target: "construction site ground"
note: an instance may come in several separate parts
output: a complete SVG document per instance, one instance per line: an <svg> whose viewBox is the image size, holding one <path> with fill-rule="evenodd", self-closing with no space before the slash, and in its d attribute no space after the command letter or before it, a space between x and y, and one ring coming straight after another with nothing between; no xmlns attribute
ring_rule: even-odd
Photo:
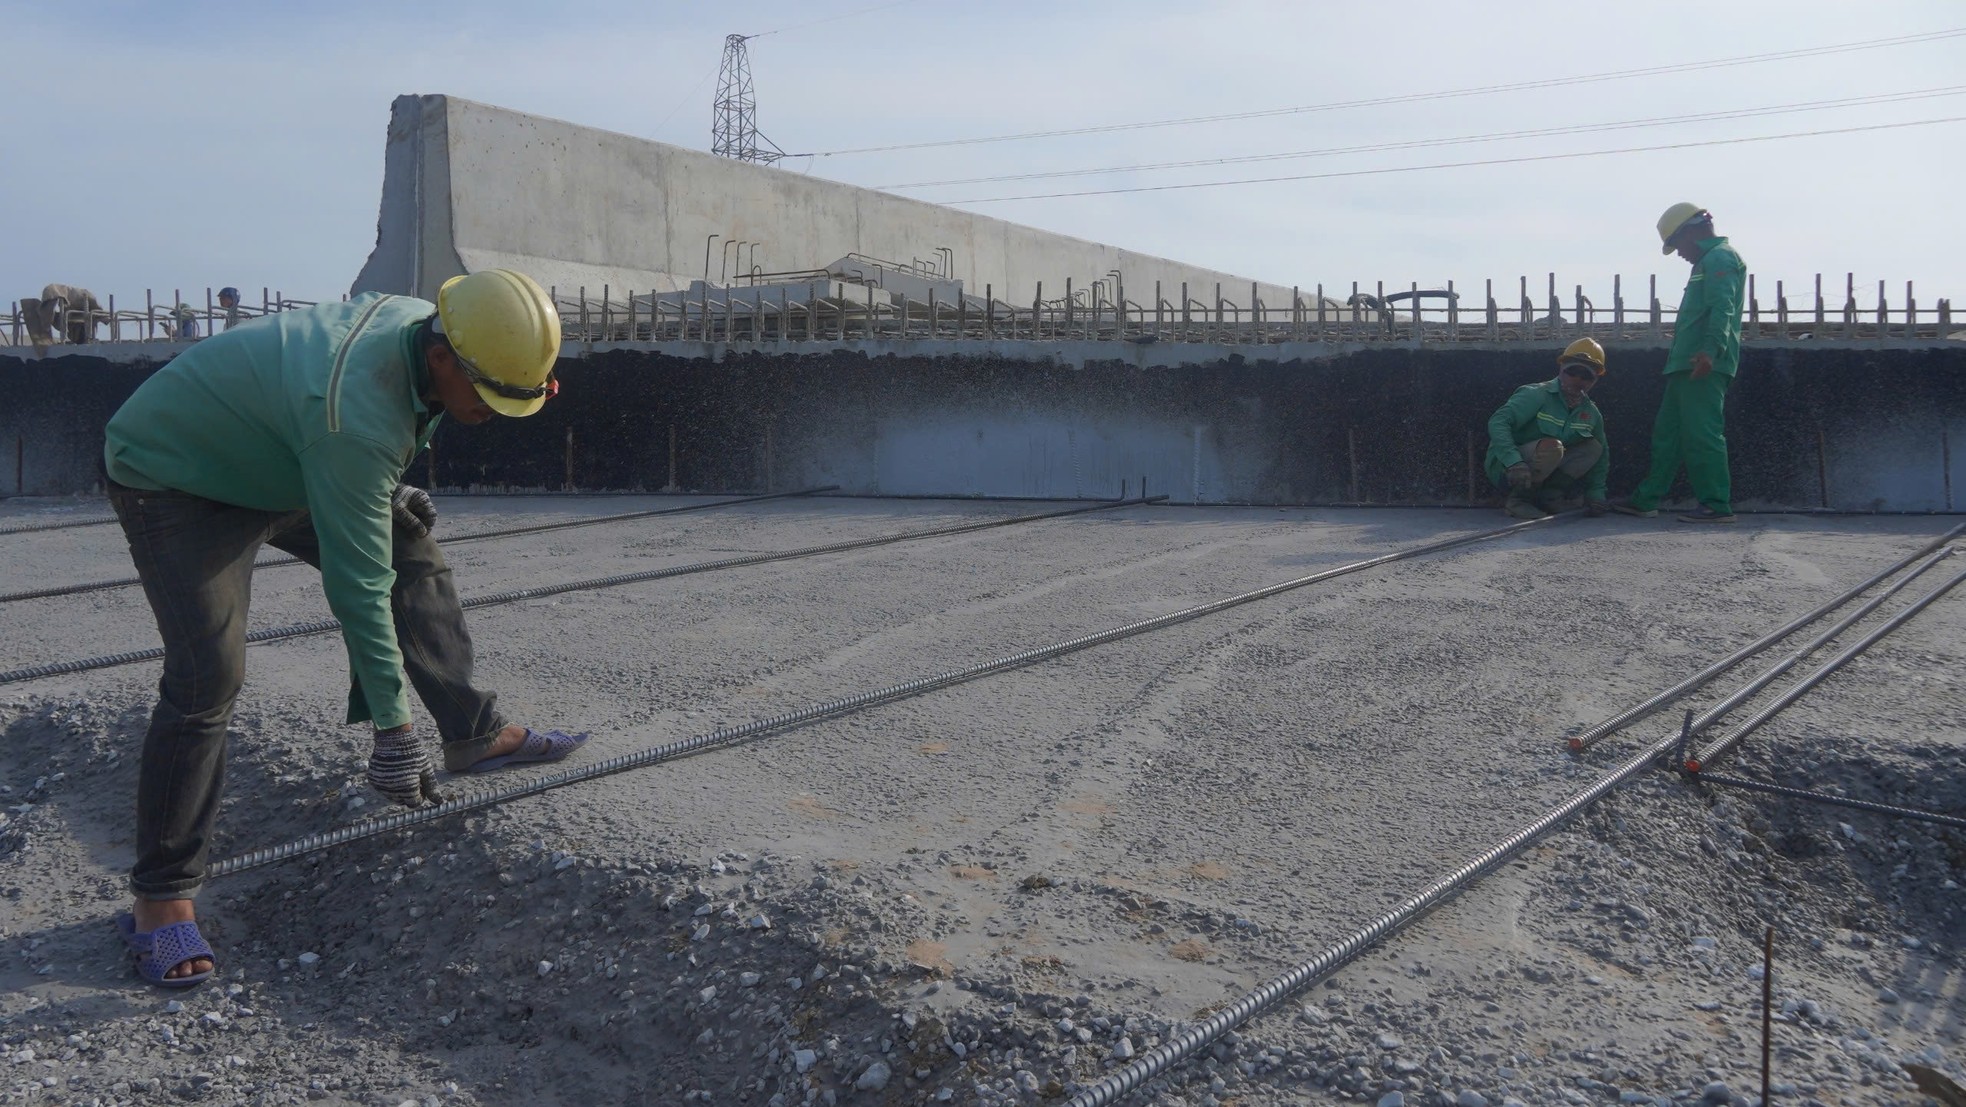
<svg viewBox="0 0 1966 1107"><path fill-rule="evenodd" d="M1338 579L1031 667L212 881L198 903L220 978L188 993L139 984L111 922L126 903L137 760L159 670L154 662L11 683L0 699L0 1101L41 1104L1036 1103L1058 1100L1327 945L1540 814L1678 723L1670 710L1577 758L1562 738L1630 706L1884 567L1957 522L1939 517L1748 515L1735 527L1687 527L1670 518L1571 520ZM1961 1077L1966 1057L1966 832L1746 793L1708 792L1658 772L1619 792L1464 896L1129 1100L1173 1104L1753 1103L1759 1093L1761 936L1775 927L1775 1104L1925 1104L1904 1063ZM573 766L1001 656L1427 541L1503 525L1493 511L1139 507L490 607L470 613L482 677L513 721L592 733ZM1935 605L1747 741L1730 771L1932 810L1966 813L1966 588ZM368 731L344 725L347 661L334 634L250 647L214 858L362 821L386 806L360 783ZM459 545L447 551L465 596L1043 510L1031 503L811 498ZM0 670L156 645L143 593L125 589L0 604ZM106 526L0 536L0 593L131 573L120 529ZM439 534L692 502L671 497L441 497ZM254 627L328 617L315 572L288 566L256 575ZM0 526L105 514L100 500L0 504ZM524 768L444 784L473 791L541 774ZM1761 666L1753 663L1690 702L1708 704Z"/></svg>

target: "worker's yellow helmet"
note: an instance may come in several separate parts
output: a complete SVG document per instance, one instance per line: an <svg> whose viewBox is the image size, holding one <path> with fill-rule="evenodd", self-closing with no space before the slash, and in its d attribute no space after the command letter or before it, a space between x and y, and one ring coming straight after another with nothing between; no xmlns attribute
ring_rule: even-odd
<svg viewBox="0 0 1966 1107"><path fill-rule="evenodd" d="M524 274L505 269L492 269L449 279L440 289L438 300L439 326L457 356L459 367L488 405L504 416L523 417L535 413L559 388L553 369L562 345L559 314L544 289Z"/></svg>
<svg viewBox="0 0 1966 1107"><path fill-rule="evenodd" d="M1689 202L1680 202L1674 204L1666 210L1658 220L1657 228L1662 244L1662 255L1669 255L1674 252L1670 242L1674 234L1685 225L1700 216L1706 214L1705 209Z"/></svg>
<svg viewBox="0 0 1966 1107"><path fill-rule="evenodd" d="M1558 359L1559 366L1574 363L1586 364L1595 370L1596 375L1603 376L1606 371L1606 359L1603 347L1594 339L1585 336L1574 341L1567 346Z"/></svg>

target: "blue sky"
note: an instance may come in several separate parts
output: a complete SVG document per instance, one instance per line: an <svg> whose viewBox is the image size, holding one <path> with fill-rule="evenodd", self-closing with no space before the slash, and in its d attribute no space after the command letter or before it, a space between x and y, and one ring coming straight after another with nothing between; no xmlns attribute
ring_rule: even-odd
<svg viewBox="0 0 1966 1107"><path fill-rule="evenodd" d="M704 149L723 35L781 30L751 43L761 130L788 151L817 151L1338 102L1702 61L1966 27L1966 7L1949 0L1607 4L1415 2L1374 6L1277 2L896 4L870 12L871 0L765 0L740 7L709 3L216 5L8 3L9 43L0 89L13 109L0 157L0 209L8 212L0 294L12 299L59 280L140 303L144 289L273 288L307 299L340 296L373 245L389 102L400 92L438 92ZM1783 278L1793 301L1820 271L1840 301L1845 272L1855 274L1865 304L1885 278L1894 304L1914 280L1921 303L1966 295L1966 210L1955 197L1966 170L1966 123L1624 155L1242 186L966 205L995 216L1286 284L1480 287L1490 277L1509 299L1525 274L1538 297L1550 274L1605 303L1612 274L1623 274L1630 301L1654 274L1670 309L1685 267L1659 255L1652 223L1664 206L1684 198L1709 206L1757 275L1765 300ZM1414 141L1966 86L1966 37L1944 41L1655 77L1201 125L788 161L787 168L869 185ZM929 200L1367 169L1661 144L1966 116L1966 95L1729 121L1171 171L907 190Z"/></svg>

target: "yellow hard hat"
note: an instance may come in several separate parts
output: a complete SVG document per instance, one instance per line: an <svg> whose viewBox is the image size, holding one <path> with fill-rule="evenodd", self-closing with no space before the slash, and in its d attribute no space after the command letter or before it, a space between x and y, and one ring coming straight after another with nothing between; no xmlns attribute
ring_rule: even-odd
<svg viewBox="0 0 1966 1107"><path fill-rule="evenodd" d="M1600 377L1606 373L1606 358L1602 345L1594 339L1586 337L1575 340L1569 344L1558 358L1559 366L1574 362L1579 362L1591 366Z"/></svg>
<svg viewBox="0 0 1966 1107"><path fill-rule="evenodd" d="M1704 209L1697 205L1689 202L1679 202L1670 206L1658 220L1657 229L1661 239L1663 256L1674 253L1670 240L1677 231L1697 217L1706 214Z"/></svg>
<svg viewBox="0 0 1966 1107"><path fill-rule="evenodd" d="M448 338L463 373L490 408L509 417L533 415L559 389L553 370L561 345L560 317L544 289L524 274L505 269L492 269L447 279L438 295L439 330Z"/></svg>

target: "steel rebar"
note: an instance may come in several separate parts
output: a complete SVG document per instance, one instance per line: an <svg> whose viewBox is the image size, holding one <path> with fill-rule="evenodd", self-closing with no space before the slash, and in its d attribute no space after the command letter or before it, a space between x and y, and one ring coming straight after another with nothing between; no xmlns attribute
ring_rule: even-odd
<svg viewBox="0 0 1966 1107"><path fill-rule="evenodd" d="M116 517L112 517L54 523L30 524L0 528L0 537L17 534L104 525L116 522Z"/></svg>
<svg viewBox="0 0 1966 1107"><path fill-rule="evenodd" d="M1686 741L1709 730L1724 716L1801 663L1809 656L1870 614L1929 570L1954 553L1956 547L1947 547L1931 555L1886 589L1718 702L1689 720L1681 735Z"/></svg>
<svg viewBox="0 0 1966 1107"><path fill-rule="evenodd" d="M1866 801L1819 791L1776 784L1703 771L1686 773L1688 779L1697 782L1760 792L1895 817L1966 829L1966 817L1957 816L1871 801Z"/></svg>
<svg viewBox="0 0 1966 1107"><path fill-rule="evenodd" d="M1745 738L1884 637L1896 630L1966 579L1966 569L1962 571L1897 612L1887 621L1832 657L1751 716L1729 735L1711 742L1686 762L1687 771L1698 772L1735 747Z"/></svg>
<svg viewBox="0 0 1966 1107"><path fill-rule="evenodd" d="M1962 524L1933 539L1898 561L1845 592L1717 661L1684 680L1644 701L1569 738L1567 743L1570 751L1581 753L1632 723L1648 716L1717 678L1741 663L1840 607L1862 593L1966 532L1966 524Z"/></svg>
<svg viewBox="0 0 1966 1107"><path fill-rule="evenodd" d="M700 573L704 573L959 534L1161 501L1164 495L1120 501L1106 501L1088 506L925 530L904 532L776 552L740 556L693 564L487 594L463 600L460 605L465 610L578 591L600 589ZM164 655L162 647L144 649L0 672L1 684L161 659ZM339 620L327 619L251 631L244 637L248 645L330 632L341 628Z"/></svg>
<svg viewBox="0 0 1966 1107"><path fill-rule="evenodd" d="M1342 565L1210 602L963 667L690 737L502 788L450 799L433 806L395 812L276 846L259 849L213 863L209 876L227 875L380 834L495 805L562 786L659 763L768 733L860 710L945 687L951 686L1192 620L1348 574L1457 547L1493 540L1578 513L1573 512L1429 543Z"/></svg>
<svg viewBox="0 0 1966 1107"><path fill-rule="evenodd" d="M1265 1013L1329 975L1514 857L1530 844L1668 754L1683 738L1678 732L1659 739L1579 793L1311 959L1259 986L1213 1016L1189 1027L1073 1097L1068 1107L1107 1107L1161 1073L1200 1052L1229 1031ZM1964 572L1869 636L1869 642L1882 637L1965 576ZM1860 591L1907 563L1909 559L1854 591Z"/></svg>
<svg viewBox="0 0 1966 1107"><path fill-rule="evenodd" d="M1676 734L1654 743L1588 787L1320 953L1252 990L1219 1012L1174 1034L1170 1039L1074 1095L1068 1107L1107 1107L1162 1073L1193 1056L1236 1027L1262 1015L1331 974L1509 860L1544 835L1646 769L1678 740Z"/></svg>
<svg viewBox="0 0 1966 1107"><path fill-rule="evenodd" d="M1772 1005L1773 989L1773 956L1774 926L1768 925L1764 933L1761 1009L1761 1086L1760 1103L1765 1106L1770 1102L1771 1084Z"/></svg>
<svg viewBox="0 0 1966 1107"><path fill-rule="evenodd" d="M806 496L839 489L836 484L790 492L765 494L670 508L654 509L476 532L436 539L440 546L479 540L525 535L740 505L785 498ZM136 586L142 582L137 576L0 594L0 603L64 596ZM255 562L253 571L304 563L297 556Z"/></svg>

